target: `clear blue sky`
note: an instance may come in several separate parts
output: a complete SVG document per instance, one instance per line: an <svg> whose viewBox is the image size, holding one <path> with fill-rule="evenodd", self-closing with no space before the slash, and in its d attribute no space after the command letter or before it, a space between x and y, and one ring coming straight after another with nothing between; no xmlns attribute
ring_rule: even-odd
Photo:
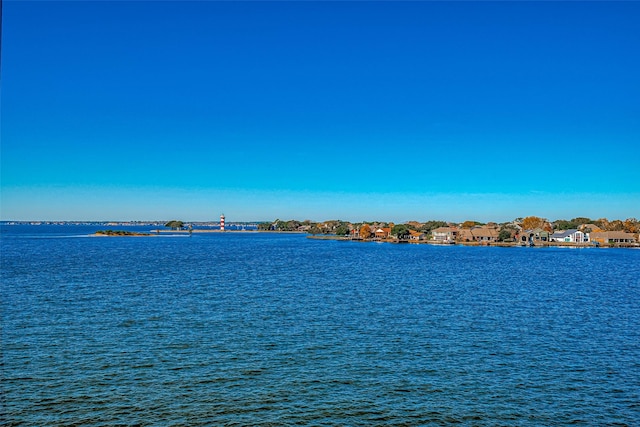
<svg viewBox="0 0 640 427"><path fill-rule="evenodd" d="M178 219L193 221L216 219L223 211L229 221L276 219L425 221L430 219L500 221L532 215L553 219L580 217L623 219L640 214L640 2L292 2L6 1L3 5L2 39L1 220L91 220Z"/></svg>

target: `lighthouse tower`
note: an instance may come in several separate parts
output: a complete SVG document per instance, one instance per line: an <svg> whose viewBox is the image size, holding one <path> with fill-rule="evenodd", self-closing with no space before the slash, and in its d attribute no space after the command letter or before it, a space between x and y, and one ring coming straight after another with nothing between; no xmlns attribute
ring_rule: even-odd
<svg viewBox="0 0 640 427"><path fill-rule="evenodd" d="M225 229L225 218L224 214L221 214L220 219L220 231L224 231Z"/></svg>

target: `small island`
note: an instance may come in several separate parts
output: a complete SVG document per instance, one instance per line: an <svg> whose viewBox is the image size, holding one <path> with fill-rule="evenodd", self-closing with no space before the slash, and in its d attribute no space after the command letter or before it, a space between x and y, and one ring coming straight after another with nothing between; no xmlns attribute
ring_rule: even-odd
<svg viewBox="0 0 640 427"><path fill-rule="evenodd" d="M118 236L116 237L125 236L151 236L151 234L149 233L136 232L121 230L99 230L94 233L95 236Z"/></svg>

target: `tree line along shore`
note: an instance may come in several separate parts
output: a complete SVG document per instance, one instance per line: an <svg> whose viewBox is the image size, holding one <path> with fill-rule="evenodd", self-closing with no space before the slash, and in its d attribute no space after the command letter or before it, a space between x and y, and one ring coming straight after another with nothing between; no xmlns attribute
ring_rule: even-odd
<svg viewBox="0 0 640 427"><path fill-rule="evenodd" d="M530 216L503 223L490 222L486 223L470 220L459 223L435 220L423 222L414 221L398 224L391 222L364 222L354 223L338 220L332 220L318 223L307 220L302 222L294 220L284 221L278 220L258 224L258 231L304 232L310 234L310 238L368 241L378 241L420 243L452 243L472 245L483 245L511 246L520 245L541 246L545 245L568 246L638 246L640 223L635 217L624 220L593 219L582 217L565 220L550 221L545 218Z"/></svg>

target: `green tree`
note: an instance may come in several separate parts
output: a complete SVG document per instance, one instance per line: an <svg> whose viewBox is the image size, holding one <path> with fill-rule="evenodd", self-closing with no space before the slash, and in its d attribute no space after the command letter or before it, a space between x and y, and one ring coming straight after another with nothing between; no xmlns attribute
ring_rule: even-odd
<svg viewBox="0 0 640 427"><path fill-rule="evenodd" d="M336 227L335 232L336 235L342 235L342 236L350 234L349 233L349 228L347 224L346 223L342 223Z"/></svg>
<svg viewBox="0 0 640 427"><path fill-rule="evenodd" d="M553 225L556 230L566 230L573 229L577 228L578 224L572 220L571 221L563 220L556 220Z"/></svg>
<svg viewBox="0 0 640 427"><path fill-rule="evenodd" d="M287 221L284 227L286 231L294 231L298 229L301 225L301 224L299 221L295 220L291 220Z"/></svg>
<svg viewBox="0 0 640 427"><path fill-rule="evenodd" d="M322 230L319 228L317 224L312 226L311 227L308 232L311 234L315 235L318 234L322 234Z"/></svg>
<svg viewBox="0 0 640 427"><path fill-rule="evenodd" d="M575 223L579 226L579 225L591 223L593 221L589 218L583 217L576 217L578 218L573 218L571 221Z"/></svg>
<svg viewBox="0 0 640 427"><path fill-rule="evenodd" d="M167 227L175 230L180 229L184 226L184 223L182 221L176 220L171 220L165 224L165 227Z"/></svg>
<svg viewBox="0 0 640 427"><path fill-rule="evenodd" d="M399 225L394 225L391 230L391 235L395 235L398 239L406 239L409 234L409 227L405 224L397 224Z"/></svg>
<svg viewBox="0 0 640 427"><path fill-rule="evenodd" d="M504 228L499 232L498 239L500 241L506 241L511 239L512 237L511 233L508 229Z"/></svg>

